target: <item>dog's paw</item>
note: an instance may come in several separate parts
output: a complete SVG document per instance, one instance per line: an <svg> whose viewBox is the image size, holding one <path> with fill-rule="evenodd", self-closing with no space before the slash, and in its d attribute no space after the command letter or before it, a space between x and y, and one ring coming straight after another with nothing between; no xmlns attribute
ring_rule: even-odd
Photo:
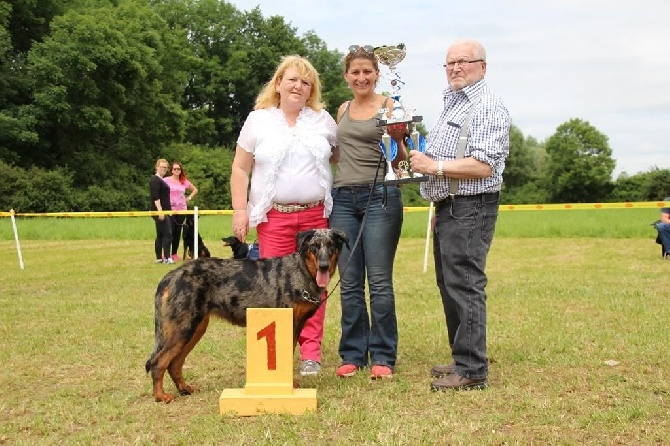
<svg viewBox="0 0 670 446"><path fill-rule="evenodd" d="M157 402L161 402L167 404L171 402L175 399L174 396L168 393L163 393L158 395L154 395L156 403Z"/></svg>
<svg viewBox="0 0 670 446"><path fill-rule="evenodd" d="M194 387L188 385L184 385L179 388L179 390L181 395L185 395L184 396L193 394L196 390Z"/></svg>

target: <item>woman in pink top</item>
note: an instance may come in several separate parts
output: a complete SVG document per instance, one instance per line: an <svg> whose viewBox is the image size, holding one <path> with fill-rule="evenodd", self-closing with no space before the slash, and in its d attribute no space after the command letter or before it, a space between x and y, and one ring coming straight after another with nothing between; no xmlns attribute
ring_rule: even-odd
<svg viewBox="0 0 670 446"><path fill-rule="evenodd" d="M181 163L173 161L171 169L171 176L163 178L170 188L170 197L171 209L174 211L183 211L188 209L187 205L194 197L197 194L198 190L187 178ZM172 237L171 258L175 261L180 260L177 254L179 246L183 227L188 215L173 215L172 224ZM186 191L190 193L186 197Z"/></svg>

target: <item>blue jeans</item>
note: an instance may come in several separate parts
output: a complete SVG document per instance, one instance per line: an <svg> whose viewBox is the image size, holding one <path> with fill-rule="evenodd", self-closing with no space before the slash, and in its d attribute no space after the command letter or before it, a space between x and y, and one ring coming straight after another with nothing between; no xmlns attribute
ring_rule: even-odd
<svg viewBox="0 0 670 446"><path fill-rule="evenodd" d="M657 228L658 233L663 249L664 254L670 254L670 224L666 223L658 223Z"/></svg>
<svg viewBox="0 0 670 446"><path fill-rule="evenodd" d="M336 187L332 190L333 208L330 218L330 227L344 231L349 239L349 244L353 248L366 212L368 213L359 244L355 249L347 266L351 251L344 246L338 264L341 280L342 333L339 348L342 363L365 367L370 363L374 365L384 365L394 369L397 354L398 334L393 285L393 272L394 260L403 220L403 209L401 193L397 186L387 186L387 208L382 207L382 185L375 185L370 207L366 209L371 190L371 185ZM370 297L370 315L367 309L365 294L366 272Z"/></svg>
<svg viewBox="0 0 670 446"><path fill-rule="evenodd" d="M487 277L485 273L486 260L492 241L498 214L499 192L465 197L458 197L454 200L449 199L436 203L436 219L433 244L437 284L441 295L446 321L449 341L455 366L455 373L470 379L482 379L487 377L488 369L486 350L486 293Z"/></svg>

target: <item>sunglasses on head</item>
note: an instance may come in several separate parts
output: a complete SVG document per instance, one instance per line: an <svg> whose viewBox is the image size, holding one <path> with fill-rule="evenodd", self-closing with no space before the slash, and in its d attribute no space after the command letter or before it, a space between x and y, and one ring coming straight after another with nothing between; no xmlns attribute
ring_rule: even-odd
<svg viewBox="0 0 670 446"><path fill-rule="evenodd" d="M375 48L371 45L362 45L364 46L358 45L351 45L349 48L349 53L353 53L357 51L362 48L362 49L368 53L374 53Z"/></svg>

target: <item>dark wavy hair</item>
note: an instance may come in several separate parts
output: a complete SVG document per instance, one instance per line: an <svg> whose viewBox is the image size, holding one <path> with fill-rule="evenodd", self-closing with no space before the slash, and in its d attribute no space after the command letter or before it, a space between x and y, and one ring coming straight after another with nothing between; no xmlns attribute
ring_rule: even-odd
<svg viewBox="0 0 670 446"><path fill-rule="evenodd" d="M366 59L371 61L376 71L379 71L379 67L378 60L374 53L366 51L362 46L355 51L351 51L344 57L344 73L348 72L352 61L356 59Z"/></svg>
<svg viewBox="0 0 670 446"><path fill-rule="evenodd" d="M177 166L180 168L179 181L183 185L187 179L187 177L185 173L183 165L179 162L173 161L171 166L170 168L171 172L174 167Z"/></svg>

